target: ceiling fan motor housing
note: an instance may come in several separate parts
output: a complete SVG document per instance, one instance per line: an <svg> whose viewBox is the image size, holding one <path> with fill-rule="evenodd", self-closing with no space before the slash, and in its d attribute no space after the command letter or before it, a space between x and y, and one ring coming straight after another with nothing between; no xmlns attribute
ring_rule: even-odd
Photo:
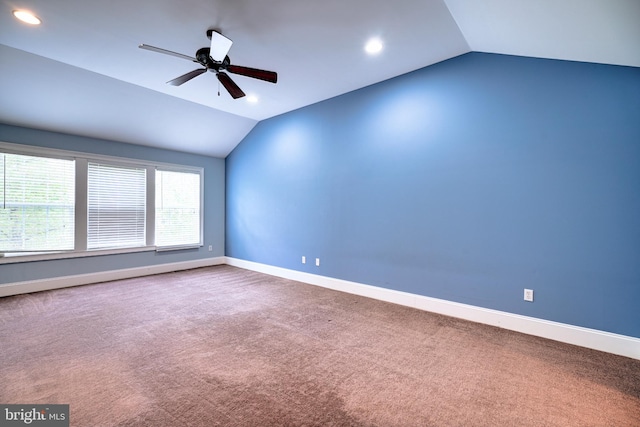
<svg viewBox="0 0 640 427"><path fill-rule="evenodd" d="M222 62L217 62L212 59L210 55L210 48L204 47L197 51L195 56L198 62L207 68L217 71L221 69L226 69L230 64L230 59L227 55Z"/></svg>
<svg viewBox="0 0 640 427"><path fill-rule="evenodd" d="M208 68L214 68L214 62L210 56L210 48L204 47L197 51L195 56L198 62L200 63L204 66Z"/></svg>

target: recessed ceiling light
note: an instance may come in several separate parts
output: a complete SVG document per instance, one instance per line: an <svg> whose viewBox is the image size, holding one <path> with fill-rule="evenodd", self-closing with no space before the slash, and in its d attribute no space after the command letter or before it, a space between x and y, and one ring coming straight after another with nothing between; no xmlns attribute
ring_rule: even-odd
<svg viewBox="0 0 640 427"><path fill-rule="evenodd" d="M254 104L258 102L258 97L254 95L249 95L247 98L247 102Z"/></svg>
<svg viewBox="0 0 640 427"><path fill-rule="evenodd" d="M42 22L41 21L40 19L30 12L25 10L14 10L13 13L14 16L21 21L32 25L38 25Z"/></svg>
<svg viewBox="0 0 640 427"><path fill-rule="evenodd" d="M381 52L383 48L383 44L381 40L378 38L372 38L367 42L365 46L365 50L368 54L373 55L377 54Z"/></svg>

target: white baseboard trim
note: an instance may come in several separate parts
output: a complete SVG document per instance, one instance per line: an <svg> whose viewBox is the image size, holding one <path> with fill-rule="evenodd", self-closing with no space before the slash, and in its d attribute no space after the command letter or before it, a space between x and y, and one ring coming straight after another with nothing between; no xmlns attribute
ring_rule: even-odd
<svg viewBox="0 0 640 427"><path fill-rule="evenodd" d="M161 264L148 266L92 273L19 282L0 285L0 297L15 295L83 285L108 281L124 279L171 272L209 266L226 264L226 257L216 257L198 260Z"/></svg>
<svg viewBox="0 0 640 427"><path fill-rule="evenodd" d="M15 295L137 277L210 266L225 264L322 287L406 306L511 330L640 360L640 338L632 337L495 310L434 298L333 278L227 257L214 257L205 259L133 268L12 283L0 285L0 297Z"/></svg>
<svg viewBox="0 0 640 427"><path fill-rule="evenodd" d="M640 338L632 337L515 314L398 291L338 279L227 257L226 264L279 277L371 298L480 323L541 337L640 360Z"/></svg>

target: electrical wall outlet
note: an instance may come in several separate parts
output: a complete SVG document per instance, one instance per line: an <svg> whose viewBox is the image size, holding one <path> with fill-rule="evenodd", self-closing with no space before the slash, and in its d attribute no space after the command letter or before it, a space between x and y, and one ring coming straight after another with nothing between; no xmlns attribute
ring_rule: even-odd
<svg viewBox="0 0 640 427"><path fill-rule="evenodd" d="M524 300L526 301L533 302L534 298L533 290L529 289L524 289Z"/></svg>
<svg viewBox="0 0 640 427"><path fill-rule="evenodd" d="M320 266L320 259L318 258L316 258L316 266Z"/></svg>
<svg viewBox="0 0 640 427"><path fill-rule="evenodd" d="M306 264L306 256L302 256L301 260L302 264Z"/></svg>
<svg viewBox="0 0 640 427"><path fill-rule="evenodd" d="M208 248L209 251L211 252L213 249L212 245L209 245Z"/></svg>

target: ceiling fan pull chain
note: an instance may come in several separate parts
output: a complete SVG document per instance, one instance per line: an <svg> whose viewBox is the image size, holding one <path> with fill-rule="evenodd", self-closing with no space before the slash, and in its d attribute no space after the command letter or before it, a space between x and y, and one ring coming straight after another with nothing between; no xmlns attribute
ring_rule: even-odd
<svg viewBox="0 0 640 427"><path fill-rule="evenodd" d="M220 82L218 79L218 95L220 98Z"/></svg>

